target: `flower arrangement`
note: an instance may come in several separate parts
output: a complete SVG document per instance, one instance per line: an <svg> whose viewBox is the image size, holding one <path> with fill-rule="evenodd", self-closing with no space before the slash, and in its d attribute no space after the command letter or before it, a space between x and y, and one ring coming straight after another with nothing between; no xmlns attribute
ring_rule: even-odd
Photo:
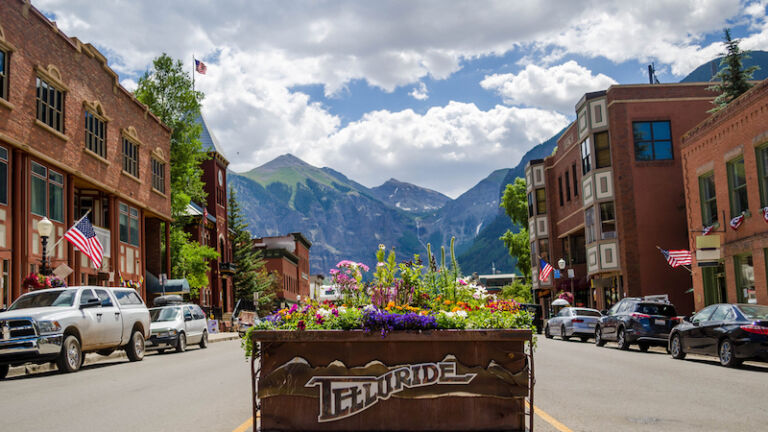
<svg viewBox="0 0 768 432"><path fill-rule="evenodd" d="M423 264L418 254L411 260L398 263L394 251L380 245L376 253L377 263L370 282L365 282L365 274L370 269L363 264L345 260L338 263L335 269L330 271L334 283L342 294L341 304L312 302L281 309L253 326L252 330L345 330L360 329L370 332L379 332L383 336L393 330L485 329L532 328L532 318L527 311L514 301L499 300L473 281L461 277L455 258L452 239L450 251L451 266L447 268L445 249L441 248L440 265L432 254L430 246L427 247L427 266Z"/></svg>
<svg viewBox="0 0 768 432"><path fill-rule="evenodd" d="M34 290L62 287L67 287L65 281L54 275L46 276L41 274L31 273L22 281L23 288L29 291Z"/></svg>

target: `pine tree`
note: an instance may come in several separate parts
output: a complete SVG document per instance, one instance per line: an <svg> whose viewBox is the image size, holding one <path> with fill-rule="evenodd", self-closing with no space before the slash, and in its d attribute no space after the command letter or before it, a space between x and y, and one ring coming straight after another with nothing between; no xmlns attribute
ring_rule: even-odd
<svg viewBox="0 0 768 432"><path fill-rule="evenodd" d="M709 87L710 90L716 91L720 94L713 101L715 107L708 112L716 112L725 107L729 103L750 89L752 85L749 81L755 71L759 69L758 65L743 69L743 61L749 58L748 52L741 51L738 39L733 39L731 35L730 30L726 28L724 31L724 42L726 49L720 64L720 71L712 78L721 80L718 84Z"/></svg>
<svg viewBox="0 0 768 432"><path fill-rule="evenodd" d="M254 247L248 227L237 200L235 190L230 187L229 196L229 212L228 219L233 256L233 262L236 268L233 280L233 284L236 298L248 302L252 301L254 293L259 292L259 312L269 312L276 299L276 290L277 286L275 276L267 271L260 252Z"/></svg>

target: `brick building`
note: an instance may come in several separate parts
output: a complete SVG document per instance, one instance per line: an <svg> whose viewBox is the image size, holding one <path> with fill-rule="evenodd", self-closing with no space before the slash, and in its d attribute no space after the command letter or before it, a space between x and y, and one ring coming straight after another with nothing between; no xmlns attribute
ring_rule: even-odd
<svg viewBox="0 0 768 432"><path fill-rule="evenodd" d="M763 210L768 204L768 81L763 81L691 130L683 137L681 149L685 175L686 202L688 217L690 250L696 250L696 241L706 227L713 227L707 237L719 237L721 259L717 260L698 260L694 256L693 273L694 299L697 310L707 305L722 302L756 303L768 305L768 286L766 279L768 244L768 228ZM730 227L731 219L744 215L742 224L736 230Z"/></svg>
<svg viewBox="0 0 768 432"><path fill-rule="evenodd" d="M232 277L234 270L232 263L232 253L228 227L227 168L229 164L218 141L201 114L196 121L202 128L200 139L209 158L202 163L204 189L207 195L207 201L202 204L190 203L187 213L191 216L191 222L185 229L192 234L192 240L213 248L219 253L219 259L209 261L211 269L208 273L209 285L200 289L197 301L206 311L210 311L217 319L221 319L224 314L231 313L234 307L234 290L232 284Z"/></svg>
<svg viewBox="0 0 768 432"><path fill-rule="evenodd" d="M667 294L681 312L690 312L693 307L692 295L685 293L691 286L690 274L686 270L670 268L656 247L684 249L688 243L680 145L681 135L707 116L714 95L706 89L707 83L692 84L616 85L604 91L585 94L576 105L576 120L559 139L555 153L542 160L531 161L526 168L533 285L541 304L548 307L557 292L574 290L575 304L606 309L623 297ZM573 272L573 279L564 271L560 279L538 280L540 256L556 268L561 257Z"/></svg>
<svg viewBox="0 0 768 432"><path fill-rule="evenodd" d="M168 243L170 212L168 164L171 131L119 84L117 74L109 68L105 57L93 46L67 36L27 1L7 0L0 3L0 269L2 276L0 303L7 305L21 293L21 282L29 273L38 271L42 256L41 240L36 225L45 216L55 225L48 247L52 268L66 263L73 271L66 280L70 284L117 284L121 275L126 280L138 281L167 271L171 256L161 248L163 236ZM105 257L100 269L94 269L87 258L66 241L55 244L73 223L90 210L89 216L104 247ZM147 297L143 286L140 295Z"/></svg>
<svg viewBox="0 0 768 432"><path fill-rule="evenodd" d="M301 299L306 300L310 299L310 276L309 253L312 244L300 233L292 233L285 236L256 238L253 240L256 248L262 250L264 260L267 271L277 273L281 278L282 289L277 296L280 304L295 303Z"/></svg>

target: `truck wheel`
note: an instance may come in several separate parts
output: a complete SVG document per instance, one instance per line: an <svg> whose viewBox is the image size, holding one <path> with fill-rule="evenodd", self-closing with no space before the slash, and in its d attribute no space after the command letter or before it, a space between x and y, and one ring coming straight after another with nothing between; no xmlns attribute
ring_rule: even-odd
<svg viewBox="0 0 768 432"><path fill-rule="evenodd" d="M83 362L83 355L81 349L80 343L76 336L69 334L71 335L66 335L62 347L61 353L56 362L59 372L66 373L75 372L79 370Z"/></svg>
<svg viewBox="0 0 768 432"><path fill-rule="evenodd" d="M7 375L9 371L9 365L0 365L0 379L4 379Z"/></svg>
<svg viewBox="0 0 768 432"><path fill-rule="evenodd" d="M130 361L140 361L144 358L145 352L145 342L144 335L138 330L134 330L130 342L126 345L125 349L127 356Z"/></svg>
<svg viewBox="0 0 768 432"><path fill-rule="evenodd" d="M186 351L186 337L184 332L180 332L177 340L176 351L178 352L182 352Z"/></svg>
<svg viewBox="0 0 768 432"><path fill-rule="evenodd" d="M207 348L208 344L208 334L207 330L204 330L200 343L200 348L205 349L203 348Z"/></svg>

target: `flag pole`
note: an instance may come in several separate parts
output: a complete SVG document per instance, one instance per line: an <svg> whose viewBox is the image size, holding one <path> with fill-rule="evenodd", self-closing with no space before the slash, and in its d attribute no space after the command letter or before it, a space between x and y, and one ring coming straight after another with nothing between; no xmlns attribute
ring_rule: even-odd
<svg viewBox="0 0 768 432"><path fill-rule="evenodd" d="M88 216L92 209L89 209L82 217L73 224L73 226L75 226L81 222L84 218ZM54 250L57 245L64 239L64 236L61 236L54 245L50 247L52 251L53 250ZM71 226L70 229L72 228Z"/></svg>

